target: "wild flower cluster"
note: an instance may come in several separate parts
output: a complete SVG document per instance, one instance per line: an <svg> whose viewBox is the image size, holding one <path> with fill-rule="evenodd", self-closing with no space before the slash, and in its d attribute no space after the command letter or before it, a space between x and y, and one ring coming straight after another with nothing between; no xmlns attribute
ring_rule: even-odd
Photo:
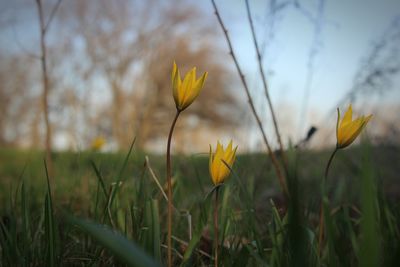
<svg viewBox="0 0 400 267"><path fill-rule="evenodd" d="M168 259L168 266L172 267L172 247L171 243L172 237L172 191L171 178L172 180L170 147L173 130L180 113L190 106L195 100L204 86L208 73L206 72L198 79L196 79L196 69L194 66L186 75L182 81L179 70L175 62L174 62L171 76L173 92L177 113L172 123L168 139L167 152L167 171L168 193L168 235L167 239ZM230 173L235 161L237 146L233 148L231 140L229 144L225 149L217 140L217 146L214 154L210 144L209 167L209 171L214 187L213 191L215 191L214 224L214 265L218 267L218 194L220 186L223 185ZM362 116L354 120L352 118L352 107L351 103L342 120L340 120L340 112L337 108L338 115L336 129L337 142L336 147L329 160L326 168L323 186L328 175L329 168L334 156L338 150L349 146L357 137L372 117L372 114L366 117ZM319 227L320 231L319 238L319 244L323 243L323 231L324 227L322 203L321 207Z"/></svg>

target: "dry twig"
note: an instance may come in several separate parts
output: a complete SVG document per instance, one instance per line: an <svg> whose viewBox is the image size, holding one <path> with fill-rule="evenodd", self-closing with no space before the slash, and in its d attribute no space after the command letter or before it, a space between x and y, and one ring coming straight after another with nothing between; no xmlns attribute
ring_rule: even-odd
<svg viewBox="0 0 400 267"><path fill-rule="evenodd" d="M247 15L249 23L251 30L253 41L257 55L257 59L260 75L262 79L263 86L265 94L273 122L274 127L276 136L279 144L281 156L284 168L286 168L285 169L287 173L287 162L286 155L284 151L283 145L275 113L272 102L270 97L269 90L264 70L262 63L262 59L259 47L257 40L255 31L253 21L250 10L250 8L248 0L245 1L246 5Z"/></svg>
<svg viewBox="0 0 400 267"><path fill-rule="evenodd" d="M229 47L229 52L234 62L242 83L252 112L260 130L263 138L263 140L267 147L273 165L277 174L281 188L284 194L288 195L288 191L286 185L285 179L281 171L279 163L274 154L269 143L265 132L262 123L253 103L249 88L246 81L243 73L240 67L234 52L233 47L226 28L219 13L219 12L214 0L211 0L212 4L214 8L215 14L222 29Z"/></svg>

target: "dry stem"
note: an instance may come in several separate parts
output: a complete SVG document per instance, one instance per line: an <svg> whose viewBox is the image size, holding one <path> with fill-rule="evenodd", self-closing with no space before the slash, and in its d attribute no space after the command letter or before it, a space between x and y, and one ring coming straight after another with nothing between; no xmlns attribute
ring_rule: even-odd
<svg viewBox="0 0 400 267"><path fill-rule="evenodd" d="M211 0L216 16L225 36L230 52L229 52L235 64L236 68L238 72L246 93L250 107L255 118L259 128L262 134L263 140L267 147L269 155L270 155L272 163L274 167L279 180L280 185L283 192L288 197L288 191L286 185L285 179L282 173L278 162L271 148L269 143L261 121L258 115L251 97L248 85L242 72L234 52L231 41L229 37L228 32L224 25L214 0Z"/></svg>
<svg viewBox="0 0 400 267"><path fill-rule="evenodd" d="M250 8L248 0L245 1L246 5L247 14L252 34L253 41L257 55L257 59L259 70L262 80L265 94L273 122L274 127L276 136L279 144L281 156L284 168L287 172L287 162L286 155L284 151L283 145L275 113L272 102L270 96L265 74L264 69L262 63L262 59L260 51L258 44L254 27L253 20L251 15Z"/></svg>
<svg viewBox="0 0 400 267"><path fill-rule="evenodd" d="M40 43L41 53L40 57L42 73L42 81L43 87L42 100L43 112L45 123L46 132L45 141L45 150L46 156L45 156L48 168L49 177L53 177L53 167L51 155L52 145L52 136L51 125L49 117L48 97L50 89L48 76L47 61L47 51L46 44L45 40L47 31L54 16L57 10L60 5L62 0L58 0L58 1L51 11L49 18L46 23L44 18L42 0L36 0L36 4L38 12L40 31Z"/></svg>

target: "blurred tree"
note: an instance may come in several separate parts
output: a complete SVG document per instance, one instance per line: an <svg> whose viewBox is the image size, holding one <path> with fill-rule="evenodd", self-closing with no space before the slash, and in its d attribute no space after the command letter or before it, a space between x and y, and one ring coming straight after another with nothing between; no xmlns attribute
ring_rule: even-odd
<svg viewBox="0 0 400 267"><path fill-rule="evenodd" d="M223 55L217 44L218 36L212 24L208 23L201 11L182 1L165 2L159 0L143 1L122 0L118 1L76 1L67 2L62 6L61 15L63 24L72 25L69 35L68 55L62 54L72 60L74 75L82 80L86 88L94 88L104 86L110 90L110 100L95 112L102 119L95 119L90 123L112 125L111 135L119 147L127 147L134 136L138 137L138 144L144 145L150 141L165 137L174 112L170 75L174 59L184 70L197 65L199 74L207 70L210 74L199 100L188 110L178 126L197 125L206 123L212 129L234 126L238 111L238 101L229 90L231 83L230 72L222 62L227 55ZM89 98L102 99L103 90L95 90Z"/></svg>
<svg viewBox="0 0 400 267"><path fill-rule="evenodd" d="M14 31L15 48L0 46L0 129L0 145L30 145L43 148L45 139L51 146L51 138L46 138L46 126L51 124L53 143L75 149L87 148L93 138L100 135L106 137L108 146L125 148L136 135L138 139L137 144L144 146L164 143L170 122L175 111L170 78L174 59L184 72L196 65L199 74L208 71L209 75L205 87L197 100L185 113L177 127L178 151L187 148L179 138L190 138L192 149L197 141L213 132L236 127L243 110L233 88L231 72L224 63L230 58L219 46L218 33L202 11L186 2L177 0L165 2L160 0L139 1L133 0L108 1L104 0L72 0L63 2L56 0L43 2L43 21L46 37L45 48L46 52L47 82L46 102L44 105L40 69L41 49L39 36L24 35L24 39L21 43L16 32L37 27L37 11L33 2L27 0L15 4L19 13L10 13L5 27ZM34 42L32 47L24 45L29 38Z"/></svg>
<svg viewBox="0 0 400 267"><path fill-rule="evenodd" d="M31 85L34 80L35 70L34 72L35 59L29 56L23 55L8 55L4 54L0 51L0 139L0 146L6 146L17 145L22 146L30 145L32 141L38 141L39 131L38 124L30 123L35 121L40 115L39 105L33 104L38 102L39 96L36 88Z"/></svg>

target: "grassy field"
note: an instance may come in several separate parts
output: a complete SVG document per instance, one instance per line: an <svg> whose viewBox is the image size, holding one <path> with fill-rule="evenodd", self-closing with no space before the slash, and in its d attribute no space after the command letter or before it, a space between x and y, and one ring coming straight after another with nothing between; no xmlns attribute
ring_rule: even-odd
<svg viewBox="0 0 400 267"><path fill-rule="evenodd" d="M325 230L323 242L318 243L319 217L321 198L321 179L331 151L288 151L289 167L287 177L290 199L283 197L269 159L265 154L239 155L229 180L221 189L219 236L221 246L219 260L221 266L397 266L400 259L400 201L400 147L372 147L366 144L339 151L334 159L327 183L327 193L322 202ZM0 245L0 262L2 266L155 266L166 264L166 201L160 186L165 192L165 156L149 154L147 164L145 159L146 153L134 149L129 153L65 152L53 154L53 175L47 179L43 152L0 149L0 212L1 218ZM213 187L208 171L208 155L178 155L173 158L174 189L173 196L175 206L173 232L174 262L176 266L213 266L212 198L210 192Z"/></svg>

